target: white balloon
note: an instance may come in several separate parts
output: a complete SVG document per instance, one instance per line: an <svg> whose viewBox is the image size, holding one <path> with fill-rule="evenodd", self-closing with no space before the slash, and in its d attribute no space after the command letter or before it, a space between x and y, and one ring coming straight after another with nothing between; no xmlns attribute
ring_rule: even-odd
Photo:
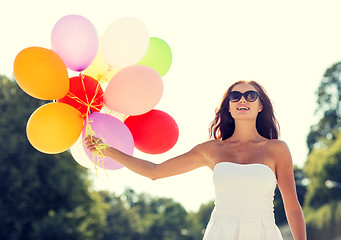
<svg viewBox="0 0 341 240"><path fill-rule="evenodd" d="M82 144L82 135L80 135L80 136L74 145L69 149L71 153L72 156L77 163L86 168L94 169L95 167L94 163L92 162L86 154Z"/></svg>
<svg viewBox="0 0 341 240"><path fill-rule="evenodd" d="M130 65L133 65L139 62L145 55L148 49L149 45L149 35L148 30L144 24L139 20L135 18L131 17L125 17L117 20L111 23L107 28L102 36L101 43L101 47L102 55L104 60L108 65L114 69L120 69Z"/></svg>

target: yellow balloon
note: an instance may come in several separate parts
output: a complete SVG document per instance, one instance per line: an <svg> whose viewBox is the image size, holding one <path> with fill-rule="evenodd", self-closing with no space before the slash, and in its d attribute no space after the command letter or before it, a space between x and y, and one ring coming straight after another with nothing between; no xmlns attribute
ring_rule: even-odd
<svg viewBox="0 0 341 240"><path fill-rule="evenodd" d="M28 139L32 146L41 152L49 154L55 154L63 152L70 148L77 140L81 133L83 125L83 119L80 112L71 106L64 103L54 102L43 105L33 112L27 123L26 131Z"/></svg>
<svg viewBox="0 0 341 240"><path fill-rule="evenodd" d="M40 99L47 100L51 100L63 98L69 92L69 79L67 69L62 59L52 50L40 47L29 47L19 52L15 59L13 67L15 78L18 84L22 89L24 91L31 96Z"/></svg>
<svg viewBox="0 0 341 240"><path fill-rule="evenodd" d="M88 68L83 71L84 74L90 76L95 79L99 82L104 84L109 82L112 78L118 71L109 67L104 60L101 51L101 46L99 45L98 51L96 56L92 63L90 64ZM99 44L101 41L101 37L99 37Z"/></svg>

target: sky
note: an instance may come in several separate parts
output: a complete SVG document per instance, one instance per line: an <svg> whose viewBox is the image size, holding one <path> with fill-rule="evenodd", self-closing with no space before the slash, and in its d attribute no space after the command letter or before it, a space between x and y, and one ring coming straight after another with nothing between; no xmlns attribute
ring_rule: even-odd
<svg viewBox="0 0 341 240"><path fill-rule="evenodd" d="M163 77L164 91L161 100L155 108L166 112L174 118L178 125L180 133L177 144L168 152L157 155L148 155L135 150L134 156L159 163L188 151L196 145L208 140L208 127L226 89L234 82L240 80L255 80L265 87L273 103L276 115L281 127L281 139L289 145L295 166L302 167L307 158L306 138L311 126L319 119L313 115L316 108L316 91L326 68L341 60L341 51L340 14L341 4L340 0L312 1L243 0L239 1L219 0L202 1L184 0L141 0L55 1L38 0L26 1L12 0L2 4L0 18L0 73L12 78L14 58L22 49L33 46L51 48L51 32L54 25L60 18L70 14L79 14L89 19L96 28L98 35L102 34L111 22L126 16L135 17L142 21L148 29L150 36L160 38L167 42L172 49L173 59L169 72ZM214 199L214 193L211 170L204 167L185 174L155 181L150 180L125 169L113 171L100 171L97 178L94 170L90 170L95 188L107 190L120 194L127 186L139 193L143 192L159 197L169 197L183 204L186 209L196 211L200 205Z"/></svg>

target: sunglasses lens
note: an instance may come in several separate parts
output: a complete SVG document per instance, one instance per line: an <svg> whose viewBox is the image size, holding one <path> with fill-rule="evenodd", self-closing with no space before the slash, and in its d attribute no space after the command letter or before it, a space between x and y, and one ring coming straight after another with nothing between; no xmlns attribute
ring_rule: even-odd
<svg viewBox="0 0 341 240"><path fill-rule="evenodd" d="M237 91L233 91L229 93L228 97L231 102L237 102L242 98L240 97L244 96L245 100L249 102L253 102L257 100L258 96L258 93L255 91L248 91L244 93L242 93Z"/></svg>
<svg viewBox="0 0 341 240"><path fill-rule="evenodd" d="M258 96L258 93L254 91L248 91L244 93L244 98L245 96L246 101L252 102L256 100Z"/></svg>
<svg viewBox="0 0 341 240"><path fill-rule="evenodd" d="M229 100L232 102L236 102L240 100L242 95L242 93L234 91L232 92L231 92L229 96Z"/></svg>

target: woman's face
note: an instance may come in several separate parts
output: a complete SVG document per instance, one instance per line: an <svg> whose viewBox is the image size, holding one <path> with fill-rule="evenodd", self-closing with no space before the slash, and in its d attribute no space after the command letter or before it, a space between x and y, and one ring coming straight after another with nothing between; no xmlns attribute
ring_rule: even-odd
<svg viewBox="0 0 341 240"><path fill-rule="evenodd" d="M238 101L234 102L229 101L229 111L235 120L240 119L256 119L258 115L258 113L262 111L263 107L259 98L259 97L254 101L253 102L249 101L246 100L244 96L242 96ZM233 87L232 91L237 91L241 93L244 93L248 91L255 91L257 92L256 88L250 84L244 83L246 84L242 83Z"/></svg>

